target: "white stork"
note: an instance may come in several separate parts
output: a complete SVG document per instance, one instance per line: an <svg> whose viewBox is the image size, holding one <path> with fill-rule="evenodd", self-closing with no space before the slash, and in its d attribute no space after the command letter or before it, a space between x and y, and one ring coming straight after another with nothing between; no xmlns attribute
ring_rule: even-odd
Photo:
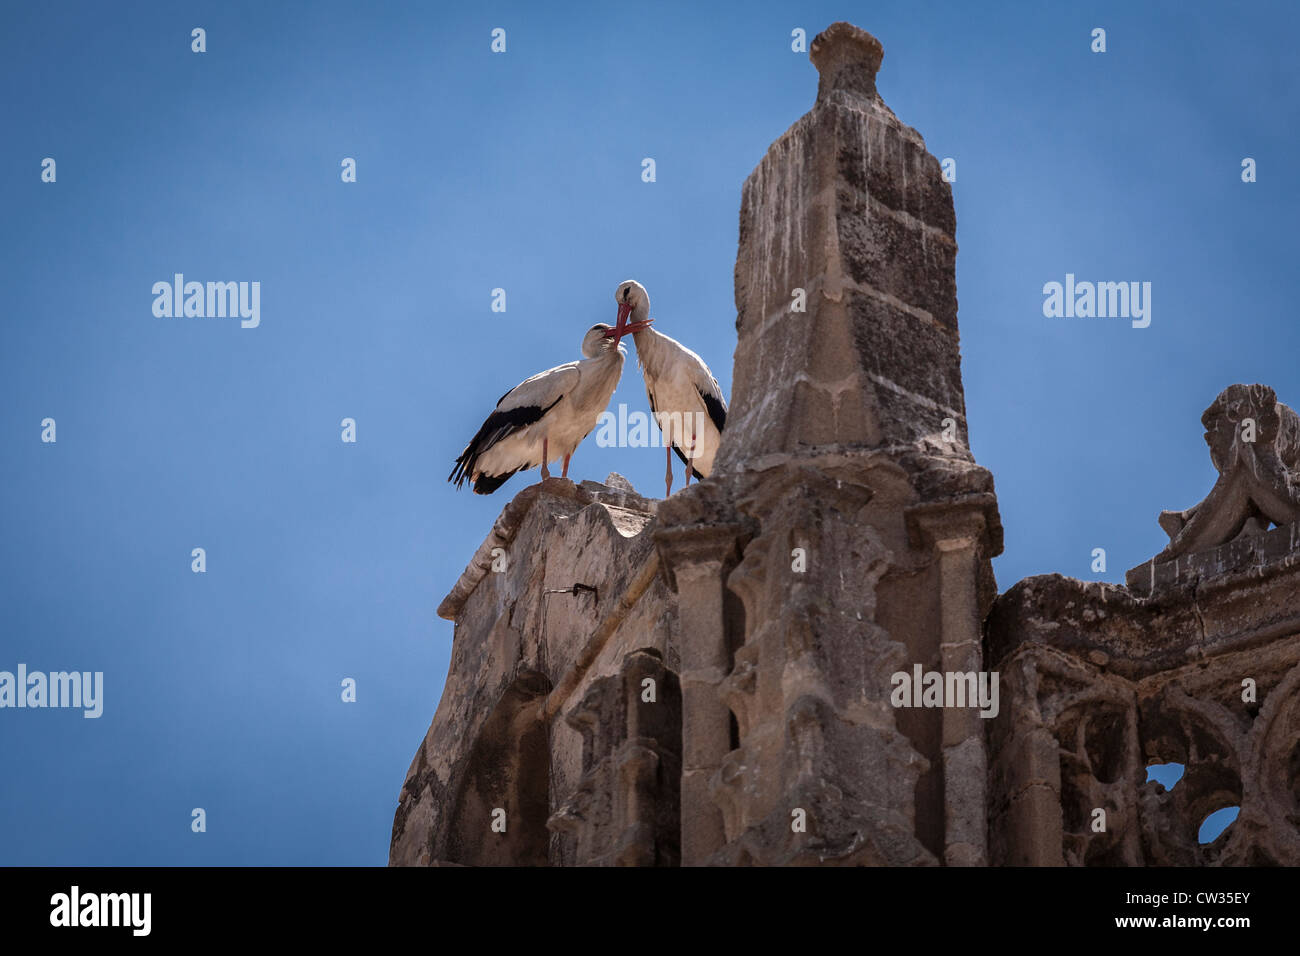
<svg viewBox="0 0 1300 956"><path fill-rule="evenodd" d="M459 488L468 479L477 494L491 494L515 473L541 465L542 478L551 477L547 464L563 458L562 477L566 477L570 459L580 442L594 428L610 400L621 375L626 351L619 347L621 336L637 329L634 322L620 331L602 323L587 330L581 345L584 360L567 363L533 375L505 394L458 458L449 479Z"/></svg>
<svg viewBox="0 0 1300 956"><path fill-rule="evenodd" d="M666 496L670 494L673 478L671 457L674 450L685 465L685 481L688 486L693 474L706 478L711 472L727 414L727 405L715 378L701 357L672 338L650 327L648 292L638 281L626 280L617 287L615 297L618 307L616 335L632 334L636 346L638 363L642 370L651 408L663 434L666 452Z"/></svg>

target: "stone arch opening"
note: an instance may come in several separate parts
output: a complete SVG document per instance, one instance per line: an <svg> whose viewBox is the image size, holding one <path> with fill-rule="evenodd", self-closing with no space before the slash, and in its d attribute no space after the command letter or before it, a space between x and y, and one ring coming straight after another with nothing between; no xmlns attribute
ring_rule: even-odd
<svg viewBox="0 0 1300 956"><path fill-rule="evenodd" d="M1149 764L1146 769L1147 773L1146 782L1158 782L1166 792L1173 790L1182 778L1185 772L1184 764L1172 761L1166 762L1157 761Z"/></svg>
<svg viewBox="0 0 1300 956"><path fill-rule="evenodd" d="M459 787L449 825L448 862L478 866L548 866L550 835L546 825L550 806L550 727L542 717L542 707L551 689L551 681L539 672L527 671L518 675L502 694L468 754L467 771Z"/></svg>
<svg viewBox="0 0 1300 956"><path fill-rule="evenodd" d="M1197 837L1198 843L1203 846L1214 843L1235 821L1240 811L1240 806L1230 806L1218 809L1207 815L1201 822L1198 828Z"/></svg>

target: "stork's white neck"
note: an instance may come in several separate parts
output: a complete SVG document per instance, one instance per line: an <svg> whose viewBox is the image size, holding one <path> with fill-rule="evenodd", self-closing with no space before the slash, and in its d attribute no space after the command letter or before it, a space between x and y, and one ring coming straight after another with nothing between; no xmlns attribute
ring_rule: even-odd
<svg viewBox="0 0 1300 956"><path fill-rule="evenodd" d="M645 320L649 318L650 309L648 295L642 295L639 302L632 310L628 319L629 323Z"/></svg>
<svg viewBox="0 0 1300 956"><path fill-rule="evenodd" d="M650 310L648 295L642 295L638 303L631 312L628 319L628 324L644 321L648 319ZM653 328L648 328L633 333L632 338L638 345L638 352L641 343L649 340L654 331Z"/></svg>
<svg viewBox="0 0 1300 956"><path fill-rule="evenodd" d="M656 374L662 365L662 354L661 343L665 337L652 326L633 333L632 337L636 345L637 359L640 368L653 370L652 374Z"/></svg>

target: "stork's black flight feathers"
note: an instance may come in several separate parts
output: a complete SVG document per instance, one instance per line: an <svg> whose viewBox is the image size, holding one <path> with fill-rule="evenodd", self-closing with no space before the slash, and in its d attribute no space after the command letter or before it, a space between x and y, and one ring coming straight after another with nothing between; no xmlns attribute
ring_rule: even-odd
<svg viewBox="0 0 1300 956"><path fill-rule="evenodd" d="M458 458L448 481L453 481L458 489L474 471L477 459L495 444L511 434L540 420L563 396L562 395L545 408L535 405L521 406L492 412ZM495 476L481 475L472 487L476 494L491 494L518 470ZM516 389L511 389L499 400L499 404Z"/></svg>

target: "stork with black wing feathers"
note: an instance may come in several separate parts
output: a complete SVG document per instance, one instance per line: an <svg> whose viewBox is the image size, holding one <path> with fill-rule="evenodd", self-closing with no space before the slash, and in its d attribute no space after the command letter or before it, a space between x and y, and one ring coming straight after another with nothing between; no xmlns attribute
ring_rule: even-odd
<svg viewBox="0 0 1300 956"><path fill-rule="evenodd" d="M460 455L449 478L458 488L468 480L477 494L491 494L517 472L540 466L542 478L550 477L548 463L563 459L562 477L566 477L570 459L580 442L594 429L613 394L623 368L625 352L619 345L622 335L639 331L638 323L622 324L619 330L602 323L589 328L582 341L584 359L549 369L530 377L505 394Z"/></svg>

